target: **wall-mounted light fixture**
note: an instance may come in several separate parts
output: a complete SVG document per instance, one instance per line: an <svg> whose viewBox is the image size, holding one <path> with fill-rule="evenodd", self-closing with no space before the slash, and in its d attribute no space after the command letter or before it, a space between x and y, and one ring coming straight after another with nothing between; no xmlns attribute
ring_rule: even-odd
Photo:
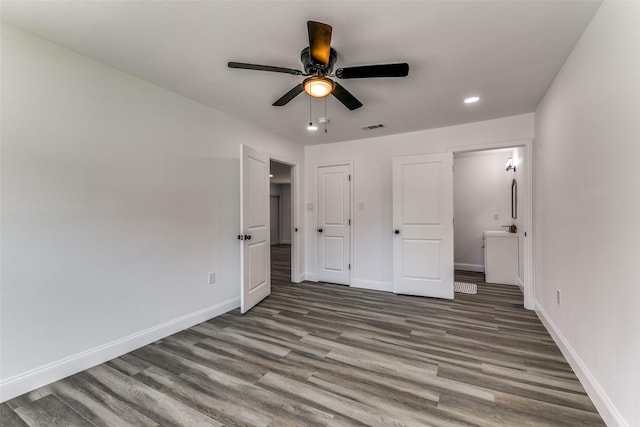
<svg viewBox="0 0 640 427"><path fill-rule="evenodd" d="M510 171L513 170L514 174L516 171L516 165L511 157L506 161L506 171Z"/></svg>

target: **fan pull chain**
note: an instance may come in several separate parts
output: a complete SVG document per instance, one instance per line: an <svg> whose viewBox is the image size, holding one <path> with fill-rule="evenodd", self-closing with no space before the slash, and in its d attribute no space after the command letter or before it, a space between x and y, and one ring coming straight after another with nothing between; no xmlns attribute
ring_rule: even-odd
<svg viewBox="0 0 640 427"><path fill-rule="evenodd" d="M324 122L324 133L327 133L327 118L328 120L327 111L327 96L325 96L324 99L324 104L325 109L324 114L325 121Z"/></svg>
<svg viewBox="0 0 640 427"><path fill-rule="evenodd" d="M313 97L309 96L309 104L310 102L309 109L309 125L307 126L307 130L310 131L315 131L317 130L317 126L313 125L312 118L312 98Z"/></svg>

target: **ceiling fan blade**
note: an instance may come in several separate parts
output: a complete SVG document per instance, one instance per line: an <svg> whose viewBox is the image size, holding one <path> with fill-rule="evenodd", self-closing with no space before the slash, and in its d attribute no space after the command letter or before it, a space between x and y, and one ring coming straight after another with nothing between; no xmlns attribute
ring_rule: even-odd
<svg viewBox="0 0 640 427"><path fill-rule="evenodd" d="M304 91L304 87L303 84L299 84L293 88L280 98L271 105L276 106L283 106L290 102L293 99L302 92Z"/></svg>
<svg viewBox="0 0 640 427"><path fill-rule="evenodd" d="M334 88L331 94L334 96L350 110L354 110L360 108L363 104L357 99L353 95L337 82L334 82Z"/></svg>
<svg viewBox="0 0 640 427"><path fill-rule="evenodd" d="M326 24L314 21L308 21L307 23L308 29L310 50L312 59L322 64L326 65L329 63L330 55L330 47L331 43L332 27Z"/></svg>
<svg viewBox="0 0 640 427"><path fill-rule="evenodd" d="M228 62L228 67L232 68L263 71L275 72L284 73L295 75L305 75L302 71L297 70L288 68L272 66L252 64L235 62Z"/></svg>
<svg viewBox="0 0 640 427"><path fill-rule="evenodd" d="M368 78L383 77L404 77L408 75L409 69L409 65L406 63L396 63L394 64L388 64L372 65L351 67L341 68L336 71L336 77L343 79Z"/></svg>

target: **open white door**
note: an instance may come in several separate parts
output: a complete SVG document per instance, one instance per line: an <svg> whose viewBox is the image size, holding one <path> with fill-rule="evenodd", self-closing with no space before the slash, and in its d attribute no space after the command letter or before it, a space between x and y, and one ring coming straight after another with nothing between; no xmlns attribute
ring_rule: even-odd
<svg viewBox="0 0 640 427"><path fill-rule="evenodd" d="M317 230L318 238L318 281L349 285L350 279L350 165L339 165L337 166L318 167L318 226Z"/></svg>
<svg viewBox="0 0 640 427"><path fill-rule="evenodd" d="M453 249L453 153L433 154L409 156L393 158L393 175L394 273L394 293L453 299L454 295L453 286L454 264Z"/></svg>
<svg viewBox="0 0 640 427"><path fill-rule="evenodd" d="M238 237L241 241L241 312L245 313L263 299L271 293L270 271L270 235L269 212L270 207L269 178L269 157L245 145L241 145L241 233Z"/></svg>

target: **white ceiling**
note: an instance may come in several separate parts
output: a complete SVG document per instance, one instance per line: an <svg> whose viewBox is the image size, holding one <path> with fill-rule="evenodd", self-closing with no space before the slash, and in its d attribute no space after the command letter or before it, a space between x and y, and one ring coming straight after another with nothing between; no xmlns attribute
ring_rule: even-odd
<svg viewBox="0 0 640 427"><path fill-rule="evenodd" d="M275 184L284 184L291 183L291 166L272 160L270 162L270 174L273 175L270 180L270 183Z"/></svg>
<svg viewBox="0 0 640 427"><path fill-rule="evenodd" d="M270 131L305 145L340 141L413 131L525 113L533 111L599 6L601 1L179 1L89 1L83 2L3 1L1 5L2 20L13 25L197 101L246 120ZM327 97L328 131L307 132L306 126L309 120L309 97L303 93L284 107L270 106L274 101L301 81L303 77L286 74L230 69L225 66L229 60L302 69L298 54L308 43L306 20L325 22L333 26L332 46L338 51L337 67L408 61L410 70L408 78L345 80L339 82L365 105L358 110L349 111L333 97ZM324 115L325 100L313 100L313 121ZM471 95L481 96L481 102L464 106L462 99ZM360 127L379 123L386 125L382 129L363 131Z"/></svg>

